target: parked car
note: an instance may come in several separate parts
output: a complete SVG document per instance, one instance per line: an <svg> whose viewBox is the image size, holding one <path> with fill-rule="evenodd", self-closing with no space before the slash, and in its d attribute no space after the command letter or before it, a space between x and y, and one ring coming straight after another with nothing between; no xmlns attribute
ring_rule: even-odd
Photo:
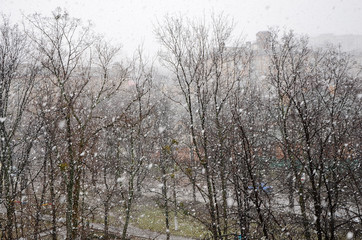
<svg viewBox="0 0 362 240"><path fill-rule="evenodd" d="M265 183L262 182L257 185L257 190L264 192L269 194L273 192L273 187L269 185L268 185ZM254 187L252 186L248 186L248 190L254 190Z"/></svg>

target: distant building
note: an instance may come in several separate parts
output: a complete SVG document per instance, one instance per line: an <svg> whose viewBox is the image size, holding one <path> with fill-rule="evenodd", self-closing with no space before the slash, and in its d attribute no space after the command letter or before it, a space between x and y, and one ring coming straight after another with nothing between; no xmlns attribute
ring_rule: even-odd
<svg viewBox="0 0 362 240"><path fill-rule="evenodd" d="M271 32L269 31L261 31L256 34L256 45L258 50L264 49L268 49L269 47L269 41L271 37Z"/></svg>

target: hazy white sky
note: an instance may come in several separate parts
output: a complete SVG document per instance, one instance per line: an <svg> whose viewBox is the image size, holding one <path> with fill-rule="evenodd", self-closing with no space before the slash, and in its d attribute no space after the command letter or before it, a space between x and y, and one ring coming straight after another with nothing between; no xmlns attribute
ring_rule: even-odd
<svg viewBox="0 0 362 240"><path fill-rule="evenodd" d="M278 26L282 28L293 29L298 33L306 33L313 36L324 33L347 34L362 34L362 0L67 0L0 0L0 12L7 15L11 14L12 21L20 21L22 12L26 15L36 12L46 15L50 15L51 11L58 7L64 8L74 17L80 18L84 21L91 20L95 26L95 30L116 42L121 43L126 53L130 53L143 41L145 48L154 53L157 47L155 39L152 32L154 23L166 14L182 14L190 17L207 16L212 12L222 12L233 18L237 24L237 31L245 36L249 40L254 40L257 32L266 29L270 26Z"/></svg>

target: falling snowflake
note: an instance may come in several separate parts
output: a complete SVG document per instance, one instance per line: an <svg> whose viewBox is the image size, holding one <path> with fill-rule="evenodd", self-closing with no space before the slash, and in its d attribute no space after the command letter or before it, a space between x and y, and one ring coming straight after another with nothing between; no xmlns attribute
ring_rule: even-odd
<svg viewBox="0 0 362 240"><path fill-rule="evenodd" d="M348 232L346 237L348 238L346 239L352 239L354 235L353 232Z"/></svg>
<svg viewBox="0 0 362 240"><path fill-rule="evenodd" d="M159 133L163 133L166 128L167 127L159 127L158 129Z"/></svg>
<svg viewBox="0 0 362 240"><path fill-rule="evenodd" d="M58 127L61 129L65 129L64 128L66 124L66 122L67 121L63 120L58 123Z"/></svg>

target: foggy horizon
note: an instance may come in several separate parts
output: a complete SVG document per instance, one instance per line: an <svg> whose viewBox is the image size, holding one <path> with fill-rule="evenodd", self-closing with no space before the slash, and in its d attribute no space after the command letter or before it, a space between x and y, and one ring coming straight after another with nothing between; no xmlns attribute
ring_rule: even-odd
<svg viewBox="0 0 362 240"><path fill-rule="evenodd" d="M362 21L362 2L354 0L344 1L301 1L295 2L283 0L275 1L245 1L241 2L232 0L226 1L213 0L191 1L187 0L179 1L164 1L160 0L146 1L99 1L95 0L89 1L68 1L40 0L35 2L2 0L1 14L10 15L11 22L20 22L23 15L29 15L39 13L44 16L50 16L52 11L59 7L68 12L71 17L79 18L84 22L90 21L94 26L94 30L113 42L121 44L128 55L132 53L139 45L143 44L145 50L153 55L157 52L158 45L153 32L155 25L167 15L177 15L193 19L203 19L208 20L212 13L226 15L235 22L235 33L240 35L247 41L254 41L257 32L276 27L282 30L292 30L296 33L313 37L333 35L337 36L362 35L362 30L359 25Z"/></svg>

